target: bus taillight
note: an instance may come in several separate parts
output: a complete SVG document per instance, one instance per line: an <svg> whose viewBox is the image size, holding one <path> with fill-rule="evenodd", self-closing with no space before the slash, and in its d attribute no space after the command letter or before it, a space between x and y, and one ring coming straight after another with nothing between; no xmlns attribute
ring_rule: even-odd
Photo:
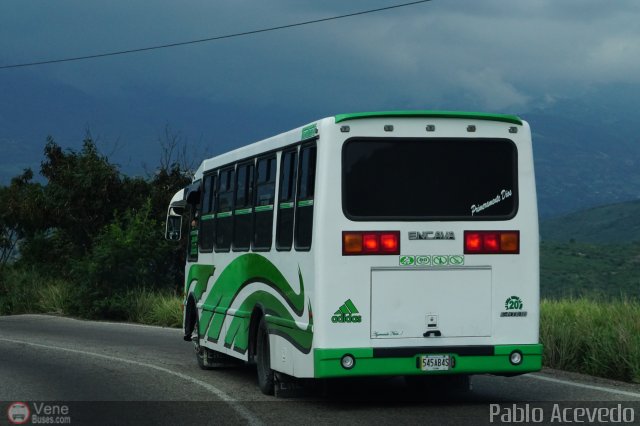
<svg viewBox="0 0 640 426"><path fill-rule="evenodd" d="M363 252L375 254L380 250L380 245L379 236L373 233L365 233L362 238L363 244Z"/></svg>
<svg viewBox="0 0 640 426"><path fill-rule="evenodd" d="M381 243L381 250L386 253L393 254L400 254L399 245L399 238L400 232L394 232L392 233L382 233L380 237Z"/></svg>
<svg viewBox="0 0 640 426"><path fill-rule="evenodd" d="M400 252L400 231L343 231L342 235L343 255L398 255Z"/></svg>
<svg viewBox="0 0 640 426"><path fill-rule="evenodd" d="M464 254L519 254L519 231L464 231Z"/></svg>

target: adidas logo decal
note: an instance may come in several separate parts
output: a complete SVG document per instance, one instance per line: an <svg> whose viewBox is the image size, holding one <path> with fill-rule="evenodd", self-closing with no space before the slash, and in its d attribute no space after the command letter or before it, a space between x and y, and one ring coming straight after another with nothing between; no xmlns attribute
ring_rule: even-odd
<svg viewBox="0 0 640 426"><path fill-rule="evenodd" d="M363 320L357 309L351 300L352 299L348 299L334 314L330 320L334 323L359 323Z"/></svg>

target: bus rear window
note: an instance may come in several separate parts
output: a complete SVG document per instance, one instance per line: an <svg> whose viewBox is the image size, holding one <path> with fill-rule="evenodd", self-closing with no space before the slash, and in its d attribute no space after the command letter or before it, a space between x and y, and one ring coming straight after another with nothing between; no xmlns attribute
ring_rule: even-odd
<svg viewBox="0 0 640 426"><path fill-rule="evenodd" d="M342 200L344 215L353 220L505 220L515 216L518 204L517 179L517 153L515 144L508 139L472 138L353 138L344 143L342 158Z"/></svg>

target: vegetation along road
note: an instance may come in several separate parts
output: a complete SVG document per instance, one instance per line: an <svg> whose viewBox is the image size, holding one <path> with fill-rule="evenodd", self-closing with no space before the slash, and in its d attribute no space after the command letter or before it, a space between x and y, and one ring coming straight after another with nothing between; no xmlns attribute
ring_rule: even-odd
<svg viewBox="0 0 640 426"><path fill-rule="evenodd" d="M400 378L332 382L299 392L295 398L279 399L261 394L255 382L255 369L242 365L207 371L198 369L191 345L182 341L181 330L121 323L94 322L40 315L0 316L0 401L47 401L51 404L66 405L72 424L183 424L189 422L224 424L349 424L412 424L489 424L491 403L509 407L515 404L569 401L573 404L614 403L630 404L640 416L640 386L547 370L541 373L510 378L487 376L474 376L472 391L463 393L436 387L417 389L409 386Z"/></svg>

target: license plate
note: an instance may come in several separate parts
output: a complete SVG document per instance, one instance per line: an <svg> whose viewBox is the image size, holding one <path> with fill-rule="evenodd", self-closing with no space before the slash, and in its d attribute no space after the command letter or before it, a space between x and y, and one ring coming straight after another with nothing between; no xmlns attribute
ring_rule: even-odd
<svg viewBox="0 0 640 426"><path fill-rule="evenodd" d="M446 371L450 369L451 361L450 355L424 355L420 357L420 362L421 370L426 371Z"/></svg>

